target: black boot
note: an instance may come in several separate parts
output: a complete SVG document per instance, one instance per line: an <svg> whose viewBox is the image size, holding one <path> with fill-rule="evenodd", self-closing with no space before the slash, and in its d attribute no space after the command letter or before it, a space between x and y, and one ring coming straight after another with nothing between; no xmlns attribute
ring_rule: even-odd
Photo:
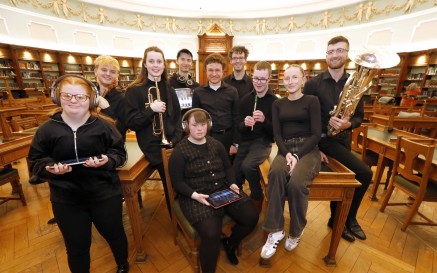
<svg viewBox="0 0 437 273"><path fill-rule="evenodd" d="M238 259L236 255L236 251L237 247L230 243L229 238L230 237L226 237L222 239L222 242L224 246L227 257L228 260L231 264L236 265L239 263Z"/></svg>
<svg viewBox="0 0 437 273"><path fill-rule="evenodd" d="M129 264L127 261L125 264L118 266L117 273L125 273L129 272Z"/></svg>

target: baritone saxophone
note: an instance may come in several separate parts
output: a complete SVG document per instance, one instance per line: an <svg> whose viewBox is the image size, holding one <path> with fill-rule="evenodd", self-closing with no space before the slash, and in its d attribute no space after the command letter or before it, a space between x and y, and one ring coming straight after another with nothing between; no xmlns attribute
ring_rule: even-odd
<svg viewBox="0 0 437 273"><path fill-rule="evenodd" d="M330 111L329 115L342 119L346 116L353 116L357 106L363 95L369 90L372 85L372 81L379 69L389 68L397 65L400 61L400 57L395 53L386 49L365 47L367 48L361 48L350 52L349 57L353 62L359 66L357 71L353 72L348 78L340 95L339 103ZM330 125L328 125L328 135L333 136L341 132Z"/></svg>

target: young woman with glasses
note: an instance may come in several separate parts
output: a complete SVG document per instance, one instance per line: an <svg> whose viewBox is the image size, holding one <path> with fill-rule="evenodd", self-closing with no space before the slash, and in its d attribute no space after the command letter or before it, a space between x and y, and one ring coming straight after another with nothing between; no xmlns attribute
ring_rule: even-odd
<svg viewBox="0 0 437 273"><path fill-rule="evenodd" d="M123 138L114 125L96 115L95 110L97 104L96 87L86 79L75 75L61 77L52 87L52 98L61 107L61 111L54 113L48 121L42 125L36 132L31 145L28 157L32 172L42 178L49 180L52 208L67 249L68 262L71 272L90 272L90 251L92 223L107 241L113 253L118 268L117 273L129 272L128 257L128 245L122 221L122 190L116 168L124 164L126 157ZM70 165L62 162L68 161L83 161L82 164Z"/></svg>

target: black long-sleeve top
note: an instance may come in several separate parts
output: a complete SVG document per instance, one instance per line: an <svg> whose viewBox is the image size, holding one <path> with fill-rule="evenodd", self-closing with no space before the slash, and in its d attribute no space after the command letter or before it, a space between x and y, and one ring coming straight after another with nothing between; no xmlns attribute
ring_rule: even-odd
<svg viewBox="0 0 437 273"><path fill-rule="evenodd" d="M149 103L148 98L149 88L156 85L153 81L147 80L146 84L139 86L132 86L127 89L125 96L126 107L125 112L125 119L128 127L136 132L137 140L140 148L153 167L162 163L161 150L161 144L162 135L157 136L153 135L153 122L155 121L155 126L159 126L159 115L152 110L146 103ZM166 102L166 111L162 113L165 133L166 138L175 145L182 137L181 111L178 99L173 88L168 85L165 81L161 81L157 84L160 91L161 101ZM154 87L150 90L156 100L156 91Z"/></svg>
<svg viewBox="0 0 437 273"><path fill-rule="evenodd" d="M245 73L245 74L241 80L239 80L235 79L234 73L232 73L224 78L223 77L223 81L228 84L236 88L238 92L239 96L240 100L241 99L246 95L252 91L253 87L253 81L251 77Z"/></svg>
<svg viewBox="0 0 437 273"><path fill-rule="evenodd" d="M329 112L335 108L333 107L339 103L340 95L349 76L349 74L345 72L337 83L331 76L328 70L311 79L305 84L303 92L304 94L313 95L318 97L321 108L322 120L322 132L326 134L328 129L329 120L331 116ZM351 127L346 130L351 130L360 126L363 120L364 116L364 102L362 97L356 108L354 115L350 119Z"/></svg>
<svg viewBox="0 0 437 273"><path fill-rule="evenodd" d="M272 117L274 136L279 152L285 157L288 152L290 152L285 145L285 140L298 137L306 137L305 143L296 154L301 158L315 147L321 139L321 120L320 105L316 96L308 95L304 95L299 99L291 101L286 97L276 101L273 104Z"/></svg>
<svg viewBox="0 0 437 273"><path fill-rule="evenodd" d="M265 117L264 123L256 122L253 128L245 126L244 122L245 116L252 116L254 111L256 92L257 91L253 90L248 94L243 97L240 101L240 105L241 121L239 126L240 136L240 142L249 141L260 138L264 138L274 142L273 134L272 119L272 104L277 98L270 87L265 95L261 98L257 98L256 110L262 111Z"/></svg>
<svg viewBox="0 0 437 273"><path fill-rule="evenodd" d="M239 133L238 128L240 119L239 112L239 99L237 90L233 87L227 84L222 81L220 86L216 91L209 86L209 83L202 85L194 90L192 105L193 108L201 108L207 111L211 115L213 126L212 124L211 132L217 132L223 130L232 130L233 134L233 143L239 143Z"/></svg>
<svg viewBox="0 0 437 273"><path fill-rule="evenodd" d="M124 164L126 157L126 152L123 139L118 130L111 123L91 115L88 120L75 131L62 120L61 113L59 112L52 116L50 120L40 126L33 138L28 157L32 173L44 179L48 179L50 187L50 198L52 202L75 204L90 202L97 202L118 195L122 195L120 180L116 168ZM49 173L45 168L61 161L76 159L76 157L86 157L97 156L103 154L107 155L109 160L106 164L98 168L92 168L81 165L74 165L71 172L60 175Z"/></svg>
<svg viewBox="0 0 437 273"><path fill-rule="evenodd" d="M116 127L119 131L121 135L125 138L127 127L125 123L125 95L122 90L115 87L108 91L107 91L104 97L109 103L109 107L105 108L106 109L101 109L101 113L110 117L116 121ZM98 86L99 92L100 90L100 86Z"/></svg>

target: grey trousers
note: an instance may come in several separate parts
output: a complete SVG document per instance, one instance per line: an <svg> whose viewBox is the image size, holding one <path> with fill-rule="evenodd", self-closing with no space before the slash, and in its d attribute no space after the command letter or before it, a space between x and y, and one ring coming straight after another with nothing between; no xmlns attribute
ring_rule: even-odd
<svg viewBox="0 0 437 273"><path fill-rule="evenodd" d="M308 206L309 188L314 178L319 172L321 163L320 160L320 153L317 146L312 151L301 158L298 162L291 176L288 174L289 167L286 163L286 159L279 152L272 164L269 172L268 191L268 206L263 229L269 232L275 232L283 230L284 226L284 213L285 199L288 199L290 218L290 228L289 232L292 237L296 237L300 236L307 223L306 216Z"/></svg>

